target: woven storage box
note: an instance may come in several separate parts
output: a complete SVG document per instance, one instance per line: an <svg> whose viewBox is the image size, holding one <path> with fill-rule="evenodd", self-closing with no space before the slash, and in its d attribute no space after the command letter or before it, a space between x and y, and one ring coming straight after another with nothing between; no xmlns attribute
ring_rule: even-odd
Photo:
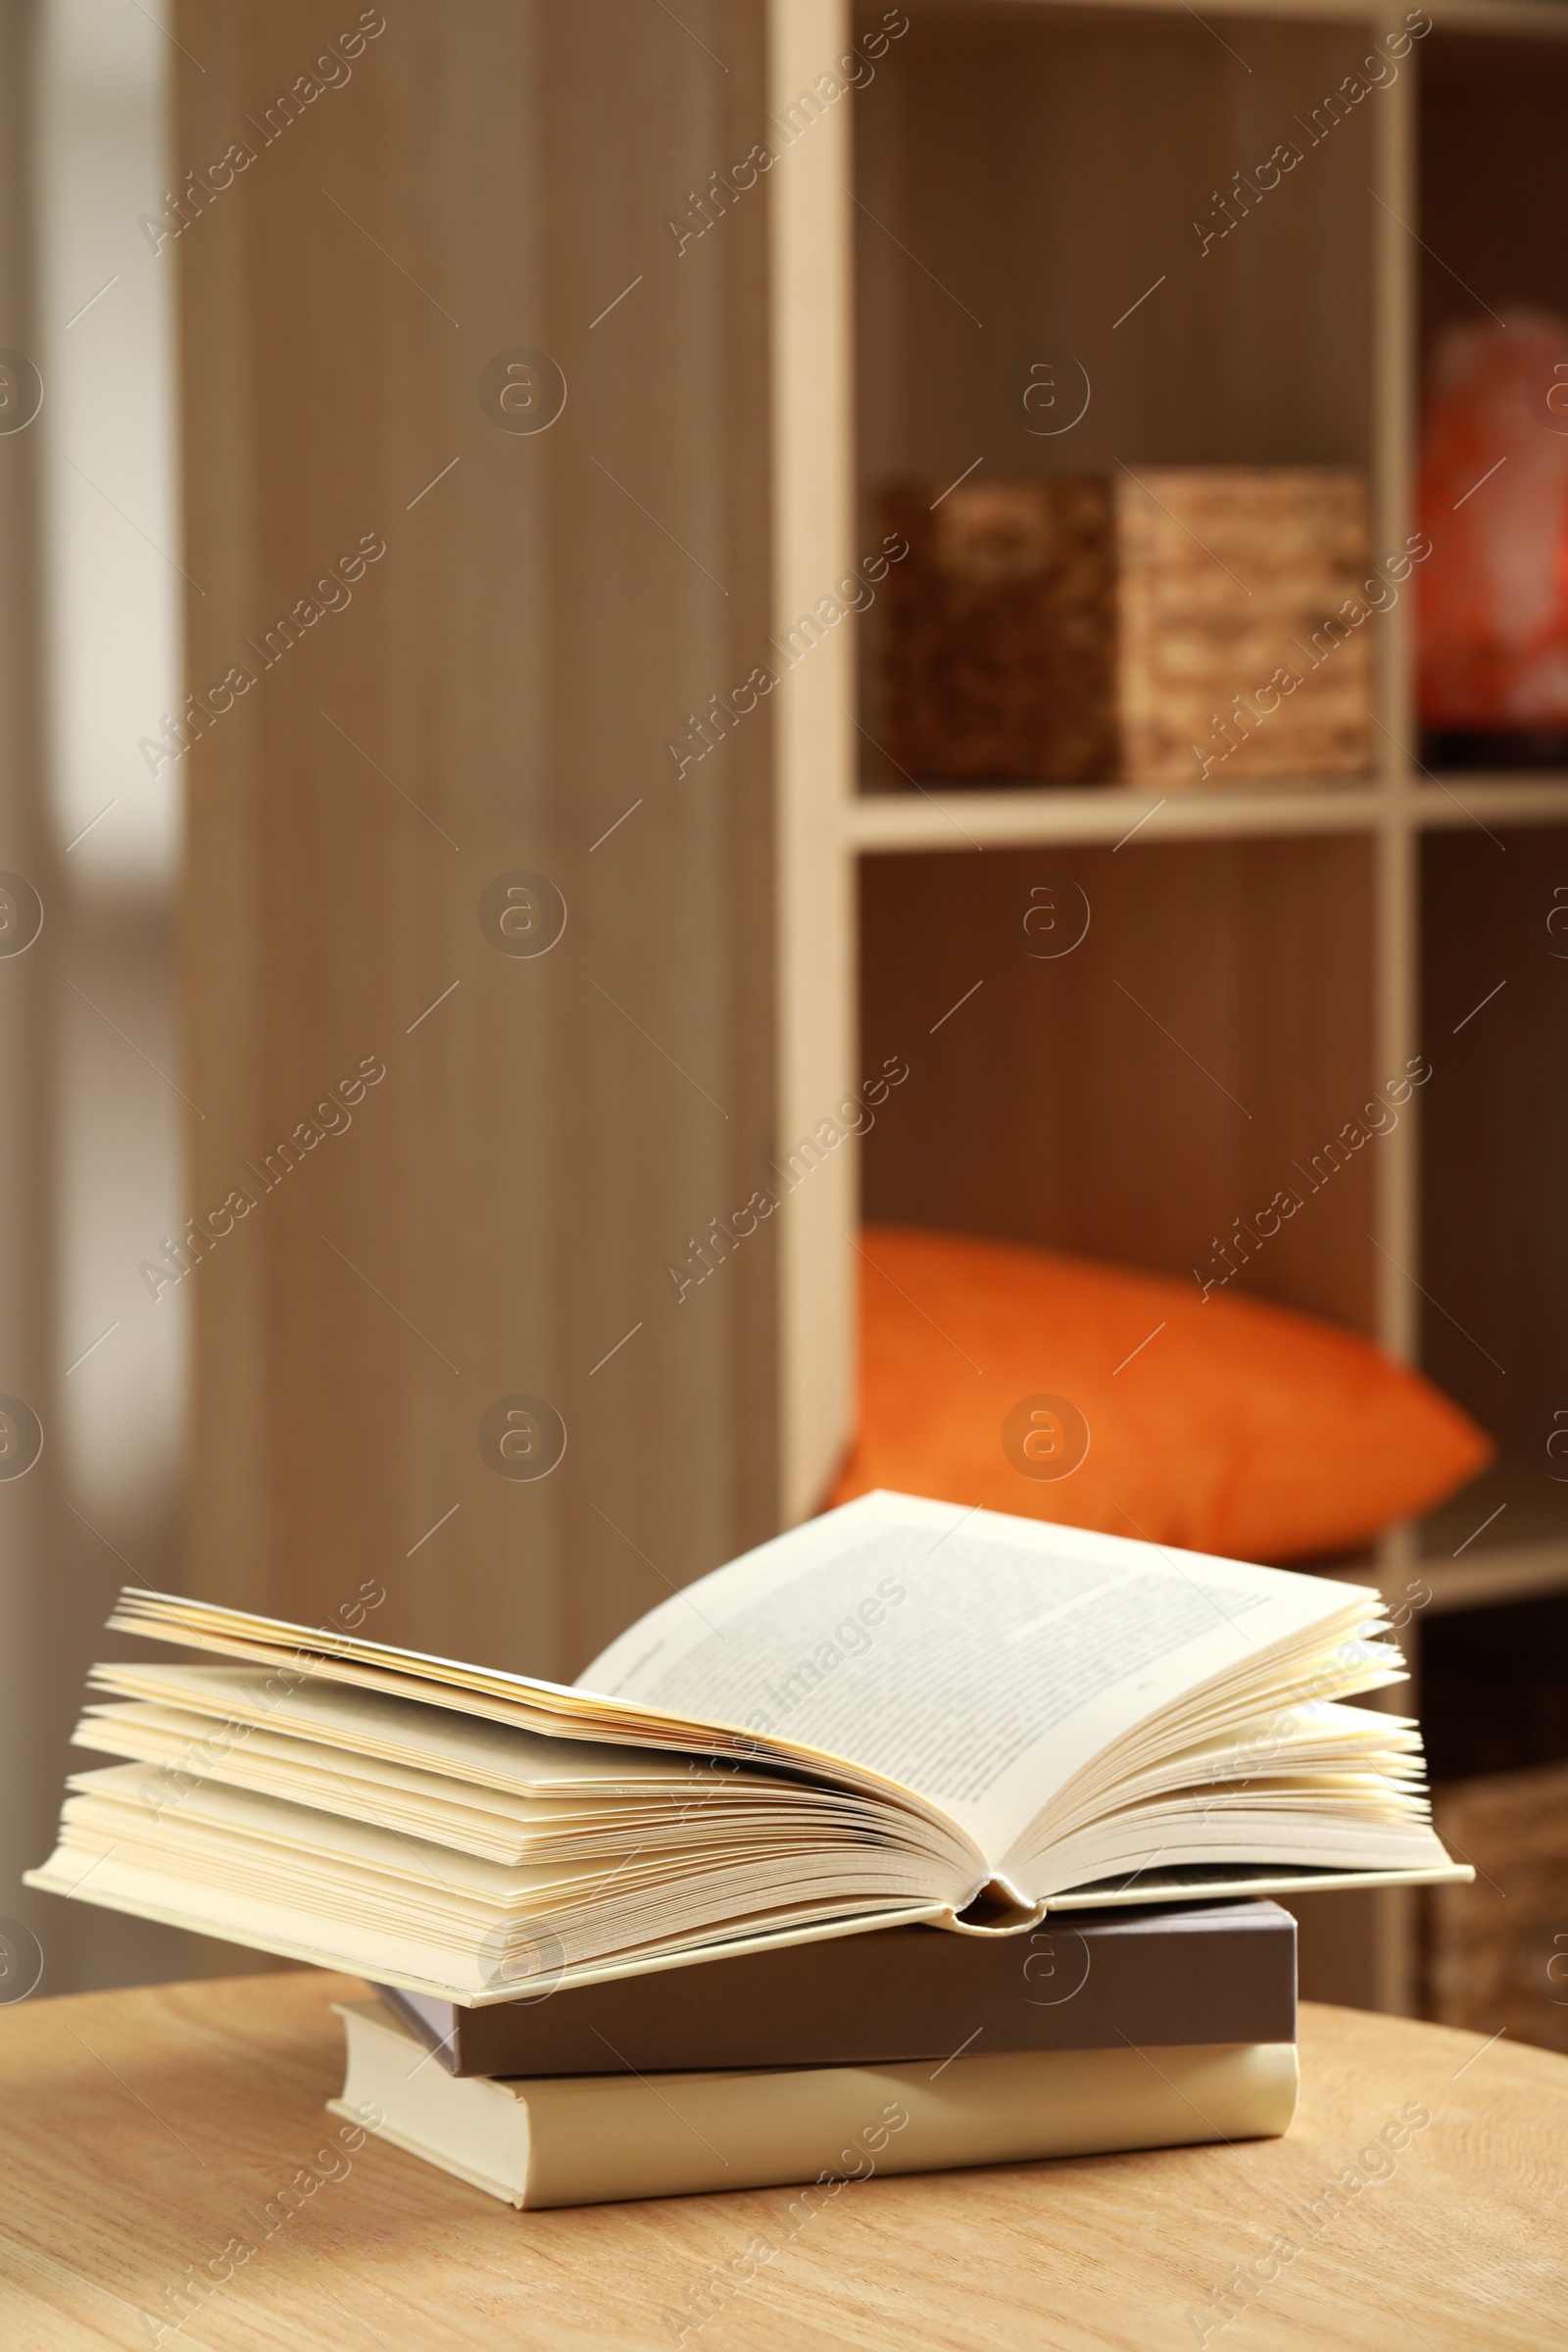
<svg viewBox="0 0 1568 2352"><path fill-rule="evenodd" d="M1152 467L1131 474L971 480L939 496L940 484L901 484L884 495L887 525L908 540L910 555L889 575L885 675L887 749L913 777L1048 782L1120 781L1164 787L1363 775L1368 768L1373 610L1360 591L1367 575L1366 488L1359 472L1321 468ZM1375 601L1396 593L1375 582Z"/></svg>
<svg viewBox="0 0 1568 2352"><path fill-rule="evenodd" d="M1506 2028L1512 2037L1568 2052L1568 1766L1549 1766L1453 1784L1434 1791L1434 1825L1452 1854L1477 1866L1475 1883L1431 1888L1428 1916L1428 2008L1436 2021L1491 2034Z"/></svg>
<svg viewBox="0 0 1568 2352"><path fill-rule="evenodd" d="M887 526L906 538L911 553L887 575L887 749L913 775L1056 782L1113 774L1117 755L1114 532L1111 489L1103 478L1040 478L1024 481L972 481L932 506L940 485L904 484L885 495Z"/></svg>

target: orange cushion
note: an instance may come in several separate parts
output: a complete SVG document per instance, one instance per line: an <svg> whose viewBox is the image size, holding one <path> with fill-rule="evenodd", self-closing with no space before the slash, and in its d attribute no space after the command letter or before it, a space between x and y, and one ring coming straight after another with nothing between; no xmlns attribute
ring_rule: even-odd
<svg viewBox="0 0 1568 2352"><path fill-rule="evenodd" d="M1483 1467L1494 1450L1485 1433L1428 1383L1345 1328L1248 1298L1200 1298L1195 1287L1067 1255L964 1237L872 1227L862 1234L860 1428L829 1499L836 1504L879 1487L1257 1561L1329 1556L1357 1546L1390 1523L1422 1513Z"/></svg>

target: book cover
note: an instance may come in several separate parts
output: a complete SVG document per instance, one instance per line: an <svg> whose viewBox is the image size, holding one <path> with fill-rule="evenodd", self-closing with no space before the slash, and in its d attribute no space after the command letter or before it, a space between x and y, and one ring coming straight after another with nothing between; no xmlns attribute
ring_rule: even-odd
<svg viewBox="0 0 1568 2352"><path fill-rule="evenodd" d="M532 1996L475 2008L384 1986L380 1996L452 2075L546 2076L873 2064L1032 2050L1292 2041L1296 2035L1297 1945L1295 1918L1271 1900L1075 1914L1016 1937L954 1937L925 1925L781 1946L571 1987L542 1980Z"/></svg>

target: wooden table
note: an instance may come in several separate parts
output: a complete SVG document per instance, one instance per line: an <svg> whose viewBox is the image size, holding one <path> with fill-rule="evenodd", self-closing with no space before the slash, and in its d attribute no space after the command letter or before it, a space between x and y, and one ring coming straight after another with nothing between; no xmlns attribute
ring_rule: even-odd
<svg viewBox="0 0 1568 2352"><path fill-rule="evenodd" d="M1291 2135L1280 2140L857 2183L789 2238L782 2190L522 2215L373 2140L316 2169L335 2172L225 2279L174 2305L183 2283L236 2239L263 2237L257 2215L328 2139L322 2101L340 2087L342 2034L328 2002L364 1988L308 1972L28 2002L0 2012L0 2338L6 2352L505 2352L514 2347L879 2348L1000 2348L1011 2352L1175 2352L1202 2340L1231 2352L1415 2352L1568 2345L1568 2060L1515 2043L1318 2006L1302 2011L1303 2102ZM1429 2112L1386 2178L1305 2214L1399 2109ZM749 2281L714 2299L710 2283L760 2234L779 2248ZM1227 2324L1213 2296L1255 2261L1254 2282Z"/></svg>

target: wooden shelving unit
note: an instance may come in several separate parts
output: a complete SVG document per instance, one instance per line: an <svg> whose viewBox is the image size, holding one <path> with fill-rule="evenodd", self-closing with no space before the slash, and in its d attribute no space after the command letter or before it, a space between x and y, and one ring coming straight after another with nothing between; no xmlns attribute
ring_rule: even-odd
<svg viewBox="0 0 1568 2352"><path fill-rule="evenodd" d="M1524 951L1515 877L1568 839L1568 775L1423 775L1410 700L1409 596L1377 621L1376 761L1365 781L1241 791L911 790L877 759L877 608L838 624L743 712L740 682L880 539L875 494L895 477L1209 462L1364 466L1380 557L1406 536L1422 336L1471 299L1568 305L1549 167L1514 187L1511 122L1551 157L1568 5L1435 5L1394 82L1357 102L1255 216L1203 253L1191 221L1401 19L1331 0L925 0L906 14L831 0L698 10L501 12L466 46L432 9L178 237L188 680L205 693L338 550L379 530L387 560L189 751L187 989L192 1207L206 1210L367 1052L390 1070L369 1110L195 1275L190 1581L207 1596L311 1618L389 1562L384 1637L567 1677L662 1592L817 1507L852 1431L857 1207L1091 1250L1186 1276L1196 1250L1430 1039L1446 1072L1256 1272L1269 1293L1374 1334L1518 1436L1422 1287L1532 1391L1550 1391L1568 1152L1539 1079L1561 1063L1551 969L1479 966ZM1514 1455L1470 1524L1396 1531L1380 1565L1396 1592L1419 1571L1436 1611L1568 1588L1568 1519L1526 1503ZM304 18L184 1L175 73L180 166L221 153L247 110L299 75ZM912 1075L862 1146L843 1148L687 1296L677 1266L897 1047ZM1087 878L1094 935L1031 993L999 964L971 1017L938 1020L998 954L997 899L1037 861ZM1072 434L1024 446L1002 390L1021 352L1077 351L1095 393ZM511 1394L546 1396L572 1432L560 1474L514 1485L478 1448L482 1412ZM559 952L514 958L475 913L492 880L545 873L572 909ZM539 349L572 387L559 422L517 433L482 390L496 362ZM1406 1998L1398 1905L1381 1906L1340 1997ZM1254 1114L1241 1114L1102 980L1109 950L1127 986ZM744 190L727 179L771 121L780 152ZM1471 1293L1506 1298L1507 1345L1490 1340ZM876 70L852 93L831 71L855 43ZM1525 1155L1535 1173L1505 1214L1496 1188Z"/></svg>
<svg viewBox="0 0 1568 2352"><path fill-rule="evenodd" d="M1535 869L1568 822L1568 773L1429 773L1421 763L1412 690L1412 595L1378 619L1373 770L1364 781L1156 793L1105 785L972 788L903 778L878 752L877 612L863 620L854 725L826 719L794 885L846 911L845 878L857 876L859 957L841 959L843 1001L816 997L801 1096L825 1100L856 1059L919 1040L920 1085L861 1150L864 1211L1080 1248L1183 1274L1182 1239L1243 1204L1248 1172L1308 1123L1426 1052L1435 1083L1373 1153L1354 1206L1257 1274L1259 1291L1342 1316L1447 1385L1504 1445L1501 1467L1433 1521L1389 1532L1376 1568L1389 1591L1437 1613L1568 1590L1568 1486L1542 1495L1499 1381L1454 1338L1457 1240L1490 1148L1457 1091L1551 1051L1561 1007L1518 986L1491 1040L1443 992L1459 969L1431 928L1473 867L1497 944L1511 917L1486 865ZM1397 55L1405 13L1290 0L1191 11L1167 1L941 0L918 13L856 103L854 171L836 197L819 178L831 252L855 252L841 413L854 413L854 548L877 545L876 491L891 478L1102 468L1114 463L1361 464L1370 477L1374 559L1411 532L1420 374L1432 332L1458 314L1525 300L1568 310L1568 243L1545 217L1522 229L1510 172L1508 89L1526 92L1531 125L1568 72L1568 6L1436 0L1391 80L1309 149L1288 191L1202 256L1189 216L1282 134L1371 47ZM1295 1072L1238 1140L1223 1093L1156 1069L1148 1034L1099 1018L1089 976L1063 974L1054 1009L1018 1003L988 943L1003 882L1040 867L1041 853L1089 889L1101 929L1164 976L1160 1017L1223 1077L1284 1057ZM1544 1201L1558 1161L1545 1136L1530 1234L1511 1253L1499 1242L1464 1292L1511 1286L1505 1325L1532 1381L1549 1383L1551 1279L1521 1291L1523 1259L1565 1256ZM1073 352L1095 385L1086 419L1056 441L1009 432L997 381L1018 352L1045 345ZM1401 2008L1411 1999L1411 1907L1396 1897L1371 1908L1349 1996ZM798 1313L846 1329L849 1253L828 1236L799 1287ZM971 971L990 976L985 1032L926 1034ZM864 29L881 20L822 10L804 40ZM1465 247L1453 277L1433 209ZM1532 1149L1522 1111L1505 1149ZM1128 1111L1128 1068L1145 1096Z"/></svg>

